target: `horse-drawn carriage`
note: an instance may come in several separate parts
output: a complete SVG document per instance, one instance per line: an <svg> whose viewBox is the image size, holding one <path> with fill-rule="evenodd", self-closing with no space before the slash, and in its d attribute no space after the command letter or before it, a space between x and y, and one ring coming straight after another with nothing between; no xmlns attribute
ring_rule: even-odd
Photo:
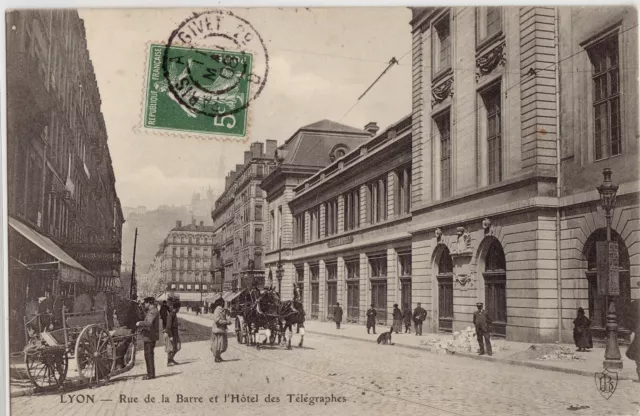
<svg viewBox="0 0 640 416"><path fill-rule="evenodd" d="M79 378L83 382L96 383L130 370L135 365L136 342L137 336L134 330L124 327L110 328L106 309L80 312L68 312L68 307L62 306L61 314L56 313L38 313L29 318L24 317L24 325L27 344L24 349L24 359L29 380L37 389L57 388L62 387L67 375L70 358L74 359ZM124 316L129 311L122 311Z"/></svg>
<svg viewBox="0 0 640 416"><path fill-rule="evenodd" d="M249 291L244 289L238 296L238 305L235 326L236 335L238 343L260 348L258 337L259 332L263 331L264 337L261 344L271 344L287 342L287 348L290 349L292 325L304 322L304 310L299 298L298 286L294 286L294 299L282 302L278 293L272 288L267 288L261 291L256 288Z"/></svg>

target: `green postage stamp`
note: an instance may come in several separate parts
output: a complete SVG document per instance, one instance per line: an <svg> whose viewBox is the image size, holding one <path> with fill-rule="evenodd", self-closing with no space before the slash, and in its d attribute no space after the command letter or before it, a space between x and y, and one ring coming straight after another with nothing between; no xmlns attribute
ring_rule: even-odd
<svg viewBox="0 0 640 416"><path fill-rule="evenodd" d="M253 58L251 53L216 50L192 46L187 47L174 45L150 44L144 102L142 127L149 129L207 135L246 138L249 122L249 107Z"/></svg>

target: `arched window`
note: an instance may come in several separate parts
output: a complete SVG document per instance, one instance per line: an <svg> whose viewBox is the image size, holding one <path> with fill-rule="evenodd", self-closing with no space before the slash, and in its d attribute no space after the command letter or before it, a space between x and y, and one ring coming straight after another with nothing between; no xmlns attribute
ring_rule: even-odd
<svg viewBox="0 0 640 416"><path fill-rule="evenodd" d="M331 149L330 154L330 161L332 162L340 158L345 156L349 151L349 149L346 145L342 144L338 144Z"/></svg>
<svg viewBox="0 0 640 416"><path fill-rule="evenodd" d="M449 249L442 243L442 249L438 263L438 271L437 275L438 289L438 330L446 332L452 332L453 316L453 264Z"/></svg>
<svg viewBox="0 0 640 416"><path fill-rule="evenodd" d="M588 284L589 318L591 319L594 330L594 335L598 338L604 338L606 334L604 329L606 324L606 317L608 306L605 296L598 294L597 269L597 252L596 243L600 241L606 241L606 229L602 228L595 231L590 235L585 244L585 256L587 260L587 267L586 276L588 280ZM628 251L624 242L616 232L612 230L612 240L618 242L619 276L619 282L620 294L616 299L616 313L618 318L617 322L619 326L619 335L629 340L630 334L629 330L631 325L630 314L631 293L630 276L630 263Z"/></svg>
<svg viewBox="0 0 640 416"><path fill-rule="evenodd" d="M491 244L487 252L485 259L485 271L483 275L485 282L485 308L493 322L492 331L495 335L502 336L506 336L507 315L506 278L506 262L504 252L500 243L495 239Z"/></svg>

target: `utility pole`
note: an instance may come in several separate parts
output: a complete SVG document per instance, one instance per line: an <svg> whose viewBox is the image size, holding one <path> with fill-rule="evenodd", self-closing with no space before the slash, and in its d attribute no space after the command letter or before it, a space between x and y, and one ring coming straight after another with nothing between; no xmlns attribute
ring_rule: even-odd
<svg viewBox="0 0 640 416"><path fill-rule="evenodd" d="M131 275L130 295L130 299L134 299L137 295L137 286L135 274L136 263L135 262L136 254L137 238L138 234L138 230L136 227L135 231L132 266Z"/></svg>

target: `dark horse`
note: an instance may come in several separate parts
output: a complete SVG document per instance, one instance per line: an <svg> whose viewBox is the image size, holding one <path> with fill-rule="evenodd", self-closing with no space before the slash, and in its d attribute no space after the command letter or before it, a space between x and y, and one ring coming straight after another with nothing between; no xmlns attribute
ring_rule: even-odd
<svg viewBox="0 0 640 416"><path fill-rule="evenodd" d="M259 344L256 338L260 329L267 329L269 332L268 339L264 340L263 343L270 341L273 345L277 334L279 337L283 330L282 323L280 316L280 302L279 295L271 288L267 288L262 292L254 287L251 291L244 295L241 300L241 307L240 313L244 321L248 336L247 345L255 345L259 350Z"/></svg>
<svg viewBox="0 0 640 416"><path fill-rule="evenodd" d="M293 324L297 325L299 330L301 329L300 333L301 337L298 347L303 347L304 333L305 333L304 328L305 314L302 303L300 301L301 298L297 284L294 284L294 298L295 299L283 302L280 306L280 314L281 318L284 322L284 332L286 335L287 349L291 350L291 341L293 334Z"/></svg>

